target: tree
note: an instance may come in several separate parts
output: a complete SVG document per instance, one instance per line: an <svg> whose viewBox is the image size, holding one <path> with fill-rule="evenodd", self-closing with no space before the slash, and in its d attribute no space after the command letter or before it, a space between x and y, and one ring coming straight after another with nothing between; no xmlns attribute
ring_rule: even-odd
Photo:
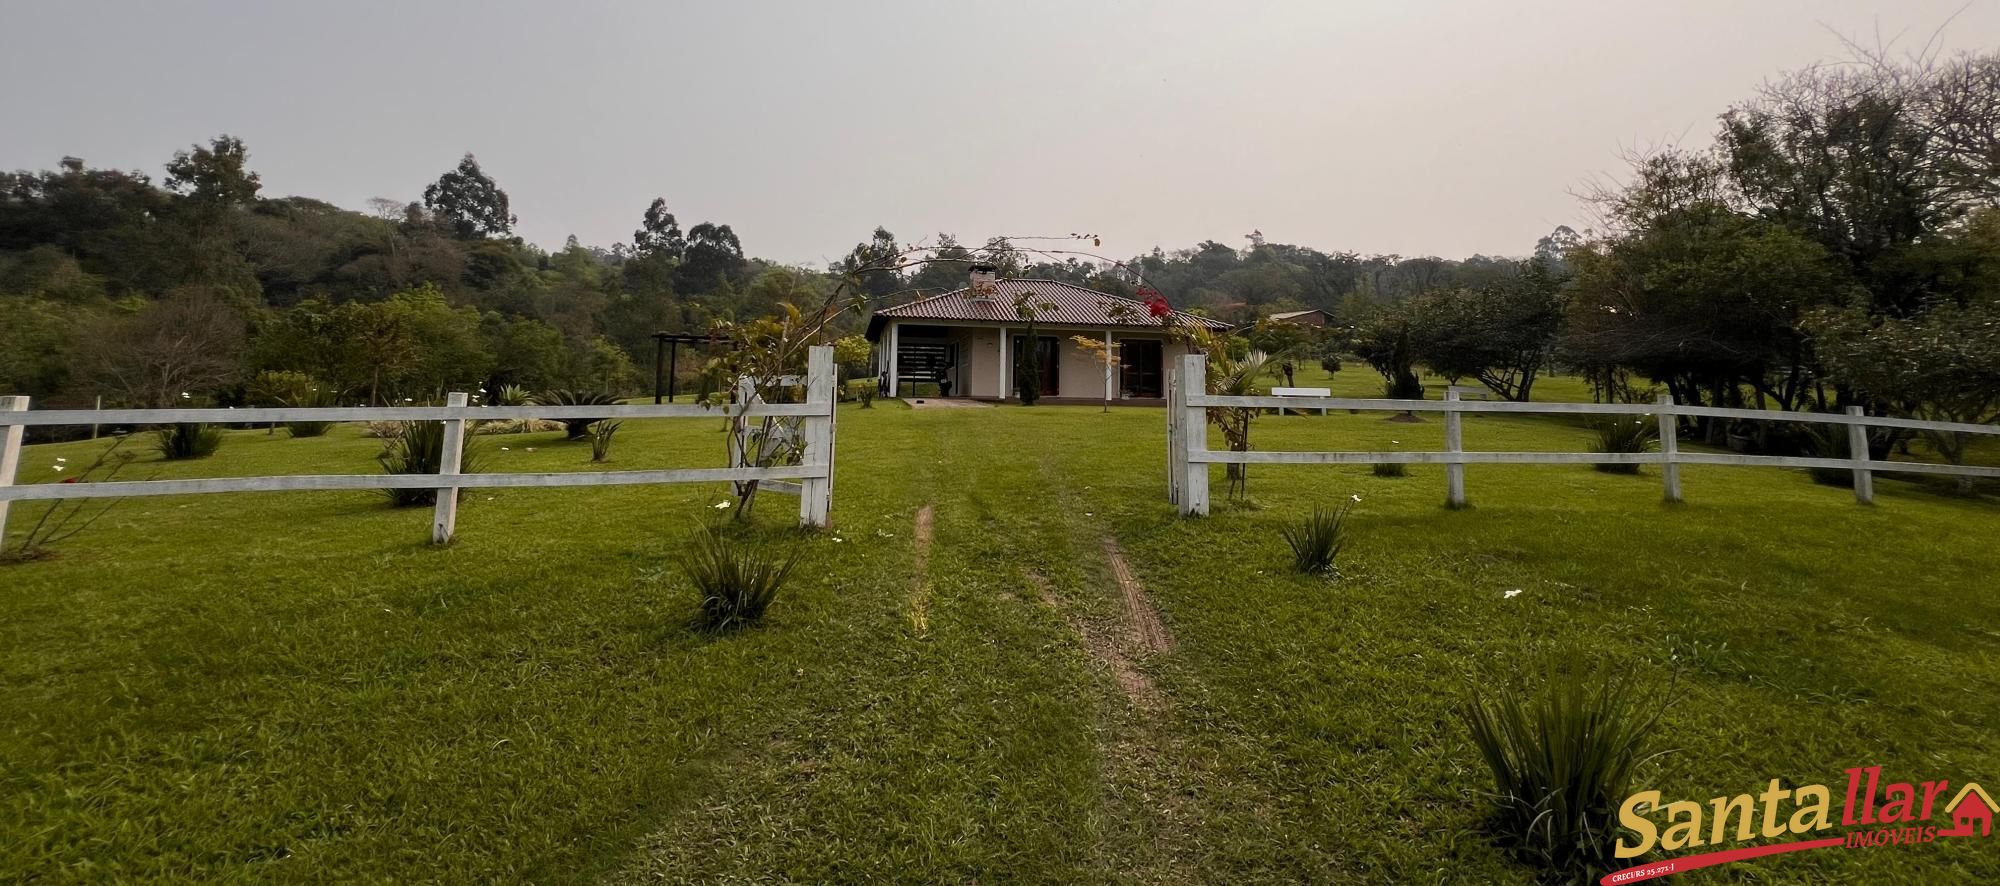
<svg viewBox="0 0 2000 886"><path fill-rule="evenodd" d="M634 232L634 250L637 255L647 257L662 256L678 262L688 246L675 217L668 209L664 198L656 198L649 206L644 215L641 228Z"/></svg>
<svg viewBox="0 0 2000 886"><path fill-rule="evenodd" d="M869 242L857 244L835 269L837 273L859 276L865 296L873 303L904 288L904 281L897 267L904 254L894 235L885 228L877 226Z"/></svg>
<svg viewBox="0 0 2000 886"><path fill-rule="evenodd" d="M247 169L247 149L240 139L224 134L213 139L208 147L194 145L187 150L177 152L166 166L168 176L165 183L167 190L180 195L201 213L209 214L253 203L261 186L260 175Z"/></svg>
<svg viewBox="0 0 2000 886"><path fill-rule="evenodd" d="M1475 289L1452 290L1426 296L1426 310L1422 311L1412 344L1417 358L1446 378L1473 377L1509 401L1529 401L1536 378L1551 362L1563 316L1563 290L1567 280L1539 256L1520 264L1518 273L1512 278Z"/></svg>
<svg viewBox="0 0 2000 886"><path fill-rule="evenodd" d="M508 236L517 218L510 213L508 195L481 169L473 154L467 152L455 169L448 171L424 190L423 206L437 222L445 226L456 238L469 240Z"/></svg>
<svg viewBox="0 0 2000 886"><path fill-rule="evenodd" d="M1813 320L1822 357L1832 375L1881 403L1893 406L1901 414L1945 422L1983 424L2000 423L2000 294L1984 303L1963 307L1951 304L1937 304L1909 319L1887 318L1872 322L1866 312L1857 308L1822 311ZM1969 434L1926 430L1922 432L1951 464L1964 464ZM1972 478L1960 477L1960 489L1970 491Z"/></svg>
<svg viewBox="0 0 2000 886"><path fill-rule="evenodd" d="M183 288L129 316L109 318L107 327L94 336L99 384L119 400L144 408L164 408L177 405L197 395L206 395L234 381L239 376L241 354L246 337L244 320L225 300L202 288Z"/></svg>
<svg viewBox="0 0 2000 886"><path fill-rule="evenodd" d="M675 279L675 287L678 291L692 293L712 290L740 271L744 262L744 253L740 241L729 226L703 222L689 229L685 251Z"/></svg>
<svg viewBox="0 0 2000 886"><path fill-rule="evenodd" d="M1417 361L1415 331L1421 322L1421 306L1410 301L1382 307L1356 326L1355 353L1385 378L1385 395L1392 399L1423 399L1423 390L1414 368Z"/></svg>

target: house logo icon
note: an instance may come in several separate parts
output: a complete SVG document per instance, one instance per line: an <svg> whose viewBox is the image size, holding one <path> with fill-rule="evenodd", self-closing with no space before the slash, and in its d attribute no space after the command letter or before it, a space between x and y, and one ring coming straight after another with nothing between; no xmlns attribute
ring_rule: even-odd
<svg viewBox="0 0 2000 886"><path fill-rule="evenodd" d="M1951 821L1951 829L1938 831L1938 837L1956 837L1987 836L1991 834L1996 811L2000 810L1991 797L1977 783L1967 783L1945 807L1945 813Z"/></svg>

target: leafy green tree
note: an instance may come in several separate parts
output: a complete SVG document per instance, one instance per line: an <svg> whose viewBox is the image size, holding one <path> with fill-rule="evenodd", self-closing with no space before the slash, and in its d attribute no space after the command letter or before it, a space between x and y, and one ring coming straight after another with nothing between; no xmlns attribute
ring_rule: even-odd
<svg viewBox="0 0 2000 886"><path fill-rule="evenodd" d="M187 150L177 152L166 166L167 175L166 189L181 196L200 213L209 214L254 203L261 186L260 176L247 168L247 149L240 139L224 134L213 139L209 146L193 145Z"/></svg>
<svg viewBox="0 0 2000 886"><path fill-rule="evenodd" d="M744 263L744 254L740 241L729 226L703 222L689 229L686 247L675 280L675 289L687 293L711 291L739 273Z"/></svg>
<svg viewBox="0 0 2000 886"><path fill-rule="evenodd" d="M834 269L838 273L858 278L863 292L873 303L905 288L904 278L897 267L903 252L894 235L885 228L877 226L869 242L857 244Z"/></svg>
<svg viewBox="0 0 2000 886"><path fill-rule="evenodd" d="M1446 378L1473 377L1509 401L1529 401L1534 383L1552 361L1563 316L1565 278L1539 256L1522 263L1516 276L1480 288L1445 291L1426 296L1427 304L1413 342L1418 359Z"/></svg>
<svg viewBox="0 0 2000 886"><path fill-rule="evenodd" d="M664 256L679 261L687 248L687 240L682 234L674 214L669 211L664 198L656 198L649 206L644 215L641 228L634 232L634 252L641 256Z"/></svg>
<svg viewBox="0 0 2000 886"><path fill-rule="evenodd" d="M509 212L509 197L481 168L472 154L467 152L455 169L448 171L425 189L423 197L424 207L436 221L461 239L478 239L509 236L517 218Z"/></svg>

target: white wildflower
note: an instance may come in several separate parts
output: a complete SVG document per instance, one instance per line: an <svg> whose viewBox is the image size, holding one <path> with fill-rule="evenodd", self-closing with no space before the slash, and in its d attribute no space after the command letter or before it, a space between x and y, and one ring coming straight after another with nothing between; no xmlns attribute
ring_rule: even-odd
<svg viewBox="0 0 2000 886"><path fill-rule="evenodd" d="M1356 503L1362 502L1362 498L1357 494L1351 495L1351 500Z"/></svg>
<svg viewBox="0 0 2000 886"><path fill-rule="evenodd" d="M57 457L56 460L57 463L66 463L67 461L66 457Z"/></svg>
<svg viewBox="0 0 2000 886"><path fill-rule="evenodd" d="M723 500L712 506L716 509L728 509L732 504L727 500Z"/></svg>
<svg viewBox="0 0 2000 886"><path fill-rule="evenodd" d="M1506 599L1511 599L1523 593L1523 589L1516 588L1511 590L1505 591L1503 597Z"/></svg>
<svg viewBox="0 0 2000 886"><path fill-rule="evenodd" d="M63 465L55 465L53 469L59 473L65 469Z"/></svg>

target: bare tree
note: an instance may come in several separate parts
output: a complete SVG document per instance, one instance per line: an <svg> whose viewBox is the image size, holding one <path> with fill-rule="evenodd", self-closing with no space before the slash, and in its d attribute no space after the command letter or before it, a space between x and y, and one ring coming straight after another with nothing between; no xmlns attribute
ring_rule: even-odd
<svg viewBox="0 0 2000 886"><path fill-rule="evenodd" d="M181 288L135 314L110 320L98 338L96 375L104 389L127 402L149 408L161 408L177 404L193 392L207 392L235 380L245 342L245 321L234 309L205 288Z"/></svg>

